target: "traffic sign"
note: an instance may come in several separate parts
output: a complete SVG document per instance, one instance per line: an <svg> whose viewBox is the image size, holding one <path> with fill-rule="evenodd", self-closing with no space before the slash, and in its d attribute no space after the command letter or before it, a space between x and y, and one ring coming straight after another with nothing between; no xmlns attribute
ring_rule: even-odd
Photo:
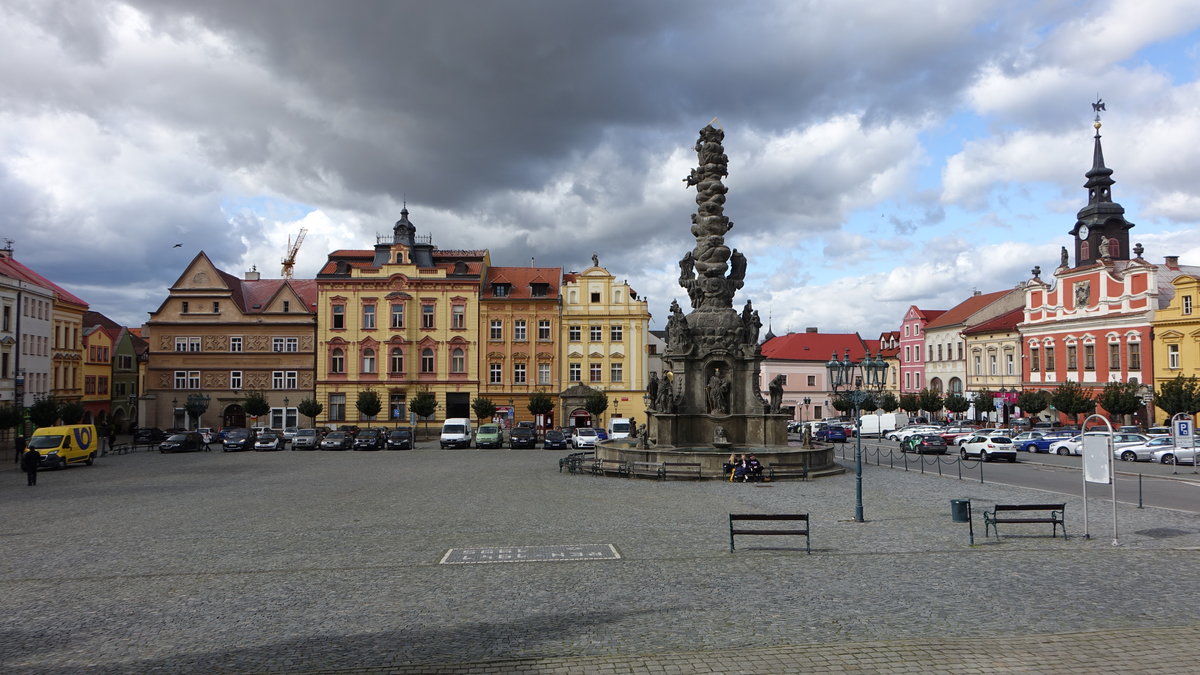
<svg viewBox="0 0 1200 675"><path fill-rule="evenodd" d="M1189 419L1175 419L1173 422L1174 443L1177 448L1190 448L1194 447L1194 427L1193 420Z"/></svg>

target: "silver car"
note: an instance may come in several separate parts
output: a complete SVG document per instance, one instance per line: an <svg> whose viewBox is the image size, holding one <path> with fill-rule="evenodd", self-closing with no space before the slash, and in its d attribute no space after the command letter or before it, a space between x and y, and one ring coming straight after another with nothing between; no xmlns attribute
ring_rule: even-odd
<svg viewBox="0 0 1200 675"><path fill-rule="evenodd" d="M1071 438L1051 444L1050 449L1050 454L1067 455L1081 455L1083 436L1077 435ZM1118 448L1146 443L1151 439L1143 435L1130 433L1115 433L1113 437L1114 448ZM1087 432L1087 436L1107 436L1108 432Z"/></svg>
<svg viewBox="0 0 1200 675"><path fill-rule="evenodd" d="M963 460L972 457L976 457L985 462L995 459L1006 459L1010 462L1016 462L1017 456L1016 447L1010 437L999 435L982 435L978 434L971 437L961 444L960 456Z"/></svg>
<svg viewBox="0 0 1200 675"><path fill-rule="evenodd" d="M1133 445L1128 445L1114 448L1114 457L1126 461L1152 461L1155 453L1161 450L1173 450L1174 444L1173 438L1169 437L1155 437L1144 443Z"/></svg>
<svg viewBox="0 0 1200 675"><path fill-rule="evenodd" d="M304 449L316 449L319 442L319 437L315 429L297 429L291 440L293 450Z"/></svg>
<svg viewBox="0 0 1200 675"><path fill-rule="evenodd" d="M1173 448L1156 451L1153 455L1152 461L1167 464L1195 464L1195 448Z"/></svg>

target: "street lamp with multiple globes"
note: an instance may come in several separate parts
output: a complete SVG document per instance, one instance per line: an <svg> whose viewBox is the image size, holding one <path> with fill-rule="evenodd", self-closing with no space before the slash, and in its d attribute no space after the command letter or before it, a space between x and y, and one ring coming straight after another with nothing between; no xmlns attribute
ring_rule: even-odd
<svg viewBox="0 0 1200 675"><path fill-rule="evenodd" d="M843 360L839 362L835 351L830 361L826 364L831 390L835 395L843 394L851 404L856 431L855 459L856 493L855 522L863 522L862 480L861 412L860 407L868 397L880 393L884 388L888 366L880 354L873 359L867 351L862 361L855 363L850 360L850 351L847 347Z"/></svg>

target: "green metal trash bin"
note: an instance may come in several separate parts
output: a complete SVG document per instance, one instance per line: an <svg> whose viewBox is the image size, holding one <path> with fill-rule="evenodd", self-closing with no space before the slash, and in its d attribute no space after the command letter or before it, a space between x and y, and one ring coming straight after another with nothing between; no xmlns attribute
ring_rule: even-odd
<svg viewBox="0 0 1200 675"><path fill-rule="evenodd" d="M971 510L970 499L950 499L952 522L965 523L971 521Z"/></svg>

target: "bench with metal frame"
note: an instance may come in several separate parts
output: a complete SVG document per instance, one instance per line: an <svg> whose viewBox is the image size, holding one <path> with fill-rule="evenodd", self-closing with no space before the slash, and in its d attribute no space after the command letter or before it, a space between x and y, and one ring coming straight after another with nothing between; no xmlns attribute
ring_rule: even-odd
<svg viewBox="0 0 1200 675"><path fill-rule="evenodd" d="M663 467L663 463L659 462L651 462L635 461L630 463L629 468L629 474L632 476L639 476L652 477L658 479L662 479Z"/></svg>
<svg viewBox="0 0 1200 675"><path fill-rule="evenodd" d="M594 461L591 469L593 473L601 475L608 473L616 473L623 476L629 476L630 467L625 460L609 459L598 459Z"/></svg>
<svg viewBox="0 0 1200 675"><path fill-rule="evenodd" d="M1052 524L1052 537L1056 537L1058 525L1063 527L1064 539L1068 538L1065 522L1065 503L1046 504L996 504L991 511L983 511L983 517L985 524L985 537L989 535L989 530L994 530L999 539L998 523L1013 524L1038 523L1047 523ZM1005 515L1009 514L1019 514L1026 512L1043 512L1047 515L1032 516L1024 515Z"/></svg>
<svg viewBox="0 0 1200 675"><path fill-rule="evenodd" d="M571 473L581 473L587 471L591 471L596 461L595 451L583 451L571 453L559 460L559 471L565 468Z"/></svg>
<svg viewBox="0 0 1200 675"><path fill-rule="evenodd" d="M804 536L806 544L806 553L811 553L809 513L803 514L729 514L730 548L731 552L735 550L735 535L748 536ZM747 529L734 524L743 521L771 522L804 523L802 528L794 526L783 529Z"/></svg>
<svg viewBox="0 0 1200 675"><path fill-rule="evenodd" d="M808 473L808 469L805 464L797 463L778 463L766 465L766 474L769 479L798 477L802 479L807 479Z"/></svg>
<svg viewBox="0 0 1200 675"><path fill-rule="evenodd" d="M664 480L671 477L702 479L702 475L701 471L702 465L699 463L663 462L659 477Z"/></svg>

